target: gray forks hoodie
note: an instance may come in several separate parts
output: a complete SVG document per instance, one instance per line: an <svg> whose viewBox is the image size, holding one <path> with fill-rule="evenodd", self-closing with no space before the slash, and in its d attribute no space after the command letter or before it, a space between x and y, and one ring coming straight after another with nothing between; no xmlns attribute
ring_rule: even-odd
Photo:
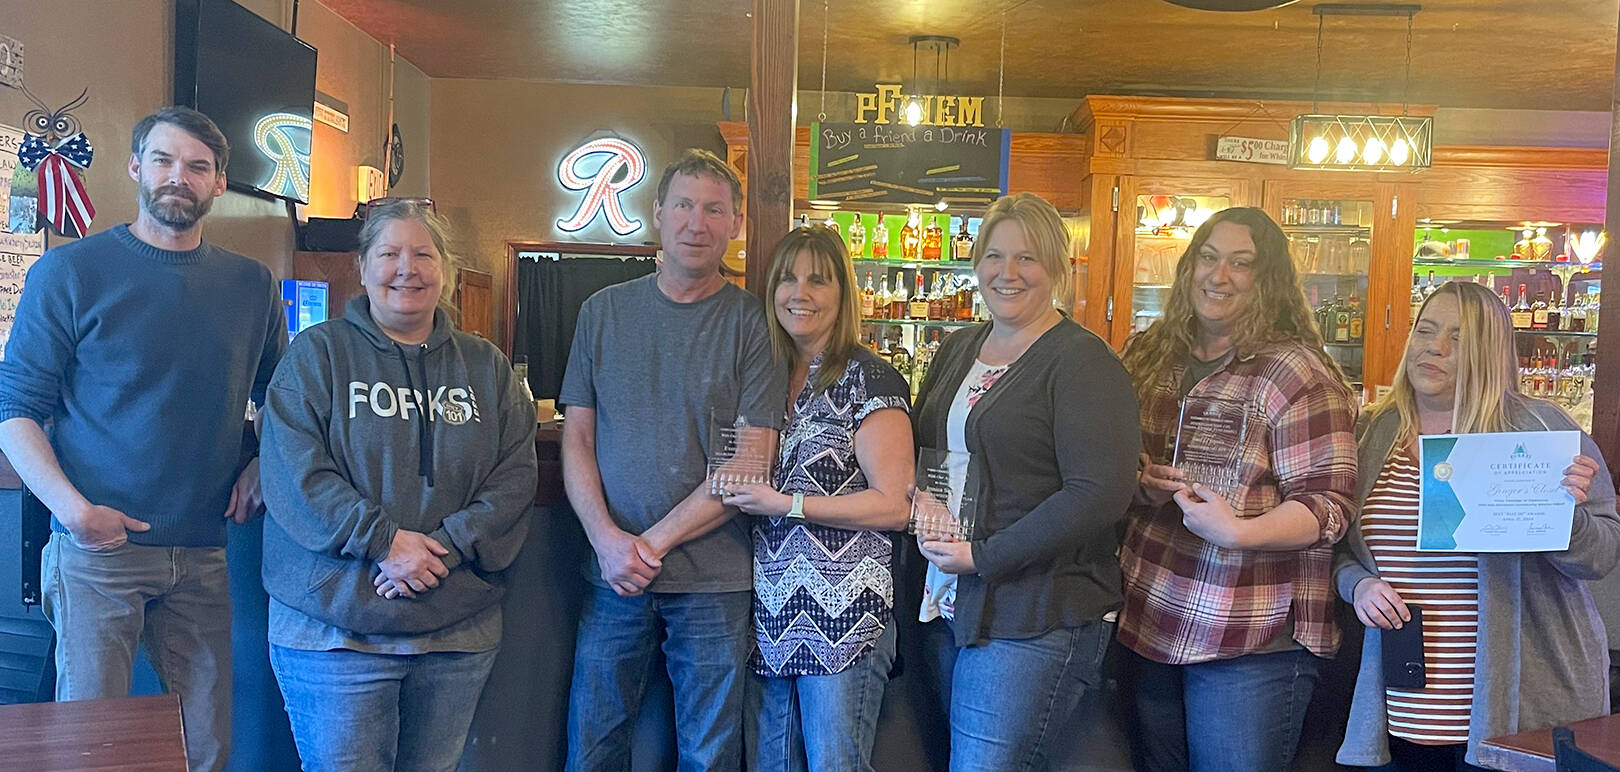
<svg viewBox="0 0 1620 772"><path fill-rule="evenodd" d="M434 329L425 344L406 347L387 337L371 318L367 296L349 301L344 316L301 332L285 355L268 388L261 451L261 478L268 511L264 529L263 581L268 593L282 603L323 622L362 635L417 635L449 627L498 602L503 590L500 573L514 561L525 538L537 480L534 407L523 394L504 355L488 341L455 329L442 311L436 311ZM372 581L400 528L424 532L450 550L442 560L451 573L439 586L412 599L378 597Z"/></svg>

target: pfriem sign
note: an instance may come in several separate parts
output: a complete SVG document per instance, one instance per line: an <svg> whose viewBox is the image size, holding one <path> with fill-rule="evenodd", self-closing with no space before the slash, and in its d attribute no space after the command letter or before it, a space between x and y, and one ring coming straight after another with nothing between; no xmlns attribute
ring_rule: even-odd
<svg viewBox="0 0 1620 772"><path fill-rule="evenodd" d="M621 196L641 182L646 176L646 160L640 148L628 140L611 136L589 140L563 156L557 167L557 182L566 190L583 192L573 215L555 221L556 229L568 233L575 233L585 229L600 215L612 231L619 236L628 236L641 230L645 223L626 214Z"/></svg>

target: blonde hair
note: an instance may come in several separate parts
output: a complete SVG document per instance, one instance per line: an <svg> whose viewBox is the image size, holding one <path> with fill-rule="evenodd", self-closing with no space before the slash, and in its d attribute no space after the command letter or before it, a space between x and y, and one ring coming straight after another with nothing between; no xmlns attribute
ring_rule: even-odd
<svg viewBox="0 0 1620 772"><path fill-rule="evenodd" d="M1246 227L1255 245L1253 293L1234 321L1234 350L1239 357L1251 355L1270 343L1297 342L1311 351L1329 372L1343 379L1337 363L1325 353L1323 339L1305 299L1288 250L1288 239L1279 226L1261 209L1249 207L1234 207L1217 212L1198 228L1176 266L1173 283L1162 318L1127 340L1121 357L1140 399L1145 401L1159 383L1178 364L1186 360L1201 334L1192 299L1195 290L1193 276L1200 251L1217 224L1229 222Z"/></svg>
<svg viewBox="0 0 1620 772"><path fill-rule="evenodd" d="M438 305L454 318L459 316L454 297L459 271L459 260L449 251L449 226L446 220L424 204L413 200L397 200L368 209L359 236L359 248L356 254L356 268L364 276L363 264L388 223L401 220L418 222L426 229L441 260L443 281Z"/></svg>
<svg viewBox="0 0 1620 772"><path fill-rule="evenodd" d="M1452 281L1441 285L1422 304L1414 321L1420 321L1428 307L1440 296L1455 297L1459 305L1459 339L1455 345L1456 375L1453 402L1453 433L1499 432L1511 429L1508 418L1510 409L1524 406L1533 399L1519 392L1516 350L1510 315L1506 307L1493 292L1476 283ZM1378 416L1393 410L1400 418L1395 447L1414 442L1421 432L1416 395L1409 375L1411 336L1394 377L1391 390L1370 408L1371 416Z"/></svg>
<svg viewBox="0 0 1620 772"><path fill-rule="evenodd" d="M993 202L984 215L970 255L975 269L986 252L991 235L996 227L1009 221L1021 226L1037 263L1048 273L1053 283L1052 301L1069 298L1072 281L1069 259L1070 249L1070 232L1055 207L1043 198L1033 193L1023 192L1003 197Z"/></svg>
<svg viewBox="0 0 1620 772"><path fill-rule="evenodd" d="M798 364L798 349L776 315L775 296L785 273L791 270L799 254L807 251L812 255L817 271L825 270L836 279L840 295L831 336L822 354L822 360L813 389L817 393L835 384L841 379L850 359L859 347L860 317L860 299L853 267L842 240L835 230L818 225L795 227L776 244L766 276L765 298L768 306L769 332L773 354L778 361L787 363L790 368ZM801 282L809 277L795 277Z"/></svg>

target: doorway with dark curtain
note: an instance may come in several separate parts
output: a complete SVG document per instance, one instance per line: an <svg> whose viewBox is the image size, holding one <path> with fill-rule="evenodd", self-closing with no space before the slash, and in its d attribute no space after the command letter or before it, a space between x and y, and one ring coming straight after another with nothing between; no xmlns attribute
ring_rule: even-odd
<svg viewBox="0 0 1620 772"><path fill-rule="evenodd" d="M514 362L517 357L527 357L530 386L536 399L555 399L560 391L580 309L585 300L602 288L650 274L655 270L655 261L646 257L552 257L548 254L533 260L526 255L517 261L517 310L513 344Z"/></svg>

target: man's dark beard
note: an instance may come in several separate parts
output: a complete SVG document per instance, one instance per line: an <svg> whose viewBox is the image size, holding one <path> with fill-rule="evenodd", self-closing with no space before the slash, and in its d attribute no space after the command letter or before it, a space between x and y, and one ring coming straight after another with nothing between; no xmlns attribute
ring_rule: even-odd
<svg viewBox="0 0 1620 772"><path fill-rule="evenodd" d="M212 199L199 203L194 195L188 190L182 187L165 185L154 189L141 185L139 196L140 207L159 223L167 227L178 230L189 229L211 210ZM175 194L185 202L174 202L163 199L170 194Z"/></svg>

